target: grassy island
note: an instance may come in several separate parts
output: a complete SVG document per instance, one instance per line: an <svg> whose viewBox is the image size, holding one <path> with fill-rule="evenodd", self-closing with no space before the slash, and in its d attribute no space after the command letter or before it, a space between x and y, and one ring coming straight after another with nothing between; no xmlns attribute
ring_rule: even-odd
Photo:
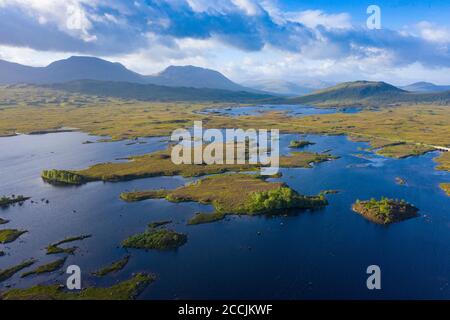
<svg viewBox="0 0 450 320"><path fill-rule="evenodd" d="M221 219L228 214L238 214L249 215L265 213L273 213L290 209L308 209L319 208L327 205L327 201L323 195L315 196L304 196L299 194L284 184L279 182L267 182L261 176L249 174L221 174L223 175L210 176L196 182L174 190L155 190L126 193L122 194L120 198L130 200L138 201L147 199L164 198L169 201L174 202L183 202L194 201L205 204L212 204L215 209L215 213L211 214L200 213L195 216L187 223L191 224L196 224L216 221Z"/></svg>
<svg viewBox="0 0 450 320"><path fill-rule="evenodd" d="M103 268L93 273L93 275L101 277L104 276L108 275L108 274L117 272L121 270L128 264L130 257L129 255L128 255L118 261L115 262L110 265Z"/></svg>
<svg viewBox="0 0 450 320"><path fill-rule="evenodd" d="M368 201L358 201L353 205L352 209L356 212L362 215L369 220L376 223L381 224L389 224L399 222L408 219L413 218L418 216L418 209L405 201L400 199L400 201L386 198L382 198L381 200L372 199Z"/></svg>
<svg viewBox="0 0 450 320"><path fill-rule="evenodd" d="M222 213L215 212L213 213L198 213L188 221L187 225L195 225L209 223L218 221L223 220L226 216L226 215Z"/></svg>
<svg viewBox="0 0 450 320"><path fill-rule="evenodd" d="M0 207L7 207L13 204L18 203L22 203L27 200L31 198L30 197L26 197L22 195L17 195L19 196L12 195L11 197L3 196L0 199Z"/></svg>
<svg viewBox="0 0 450 320"><path fill-rule="evenodd" d="M166 229L147 230L143 233L134 235L130 237L122 242L123 247L129 248L144 249L169 250L176 249L183 245L187 242L187 236L184 234L178 233L174 231Z"/></svg>
<svg viewBox="0 0 450 320"><path fill-rule="evenodd" d="M11 229L2 229L4 230L0 230L0 243L5 244L5 243L9 243L14 241L18 238L23 234L27 232L28 231L23 230Z"/></svg>
<svg viewBox="0 0 450 320"><path fill-rule="evenodd" d="M47 182L52 184L73 185L80 185L87 182L85 177L82 176L73 172L65 170L57 170L53 169L55 170L44 170L41 175L42 179Z"/></svg>
<svg viewBox="0 0 450 320"><path fill-rule="evenodd" d="M442 183L440 186L442 190L443 190L448 194L446 195L450 196L450 183Z"/></svg>
<svg viewBox="0 0 450 320"><path fill-rule="evenodd" d="M24 269L30 266L35 263L35 260L31 259L30 260L26 260L19 264L12 267L6 269L0 270L0 282L2 282L10 278L15 274L23 269Z"/></svg>
<svg viewBox="0 0 450 320"><path fill-rule="evenodd" d="M0 295L0 299L7 300L130 300L135 298L151 283L156 279L153 275L137 274L130 279L119 283L113 286L105 288L96 288L92 287L84 289L80 292L71 292L65 291L58 285L40 285L25 289L13 289L5 292Z"/></svg>
<svg viewBox="0 0 450 320"><path fill-rule="evenodd" d="M289 148L293 148L297 149L305 147L309 145L313 145L316 144L309 141L303 140L292 140L291 142L290 140Z"/></svg>
<svg viewBox="0 0 450 320"><path fill-rule="evenodd" d="M213 174L218 174L228 172L257 171L262 166L250 164L216 164L208 165L186 164L177 165L172 162L170 149L139 156L130 157L128 162L112 163L104 163L98 164L86 169L77 171L51 170L42 172L42 177L47 181L52 183L71 184L76 185L86 183L90 181L107 181L111 182L124 181L143 178L163 176L171 176L180 175L186 177L195 177ZM332 155L306 152L293 152L290 156L280 156L280 167L293 167L310 168L312 163L318 163L334 159Z"/></svg>
<svg viewBox="0 0 450 320"><path fill-rule="evenodd" d="M69 254L73 254L77 248L78 247L62 248L61 249L60 245L76 241L80 241L91 237L91 235L80 235L82 236L69 237L60 241L51 244L46 248L47 252L46 253L47 255L54 254L64 253Z"/></svg>
<svg viewBox="0 0 450 320"><path fill-rule="evenodd" d="M34 270L27 272L23 273L21 276L22 278L27 277L31 275L36 275L45 273L49 273L58 270L63 267L64 264L66 260L66 258L62 258L47 264L40 266Z"/></svg>

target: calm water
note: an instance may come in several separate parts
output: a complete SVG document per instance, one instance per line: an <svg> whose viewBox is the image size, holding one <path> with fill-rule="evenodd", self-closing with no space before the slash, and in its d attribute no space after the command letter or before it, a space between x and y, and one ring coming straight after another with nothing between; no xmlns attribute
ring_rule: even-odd
<svg viewBox="0 0 450 320"><path fill-rule="evenodd" d="M261 113L280 111L285 113L290 116L294 116L298 117L317 114L331 114L336 113L336 108L316 108L308 106L288 105L259 105L255 106L220 108L207 108L199 113L208 114L213 113L215 114L226 115L235 117L240 116L253 116L263 114ZM355 113L360 112L360 108L343 108L338 110L339 112L346 113Z"/></svg>
<svg viewBox="0 0 450 320"><path fill-rule="evenodd" d="M434 170L437 153L401 160L388 159L358 150L368 145L348 141L344 136L282 135L281 146L284 153L289 153L288 144L291 139L306 139L317 143L304 149L319 152L330 149L332 154L340 156L338 160L320 164L311 169L282 169L284 182L301 193L316 194L325 189L339 189L341 193L328 196L331 205L317 212L300 212L290 217L231 217L216 223L186 227L186 221L197 212L211 212L211 207L193 203L173 204L160 199L128 204L119 200L119 194L125 190L157 188L176 188L189 181L180 177L163 177L116 183L95 182L79 187L57 187L46 184L39 177L41 170L51 168L80 169L98 162L110 161L134 154L141 154L165 148L168 142L161 138L142 139L146 144L129 145L125 142L82 144L83 141L97 139L82 133L60 133L54 134L0 138L0 194L22 194L33 197L34 204L29 201L23 205L0 210L0 216L12 222L1 227L25 229L30 231L14 242L0 247L7 255L0 258L0 270L32 257L39 259L38 265L55 260L55 256L46 257L44 248L50 243L69 236L92 234L92 238L74 244L80 248L65 264L78 264L83 272L83 285L107 286L128 278L136 271L154 272L158 279L143 292L141 299L263 298L268 299L353 298L450 298L450 200L437 185L450 179L449 173ZM381 196L402 198L421 208L421 217L386 227L372 224L350 210L354 200ZM121 241L131 235L145 230L148 222L173 218L171 228L188 234L188 243L175 251L166 252L127 250L120 247ZM20 273L0 285L1 290L6 286L25 287L40 283L65 283L65 274L55 273L20 280ZM133 256L125 269L115 275L99 278L89 276L91 272L124 256L129 252ZM374 292L366 289L366 267L373 264L380 265L382 272L382 291ZM407 180L407 186L397 185L394 180L398 176ZM40 202L41 198L49 199L50 203Z"/></svg>

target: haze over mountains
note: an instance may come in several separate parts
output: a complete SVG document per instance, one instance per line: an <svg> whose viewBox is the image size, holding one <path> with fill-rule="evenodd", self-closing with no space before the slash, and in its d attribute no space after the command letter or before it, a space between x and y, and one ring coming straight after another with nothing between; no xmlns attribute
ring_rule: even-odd
<svg viewBox="0 0 450 320"><path fill-rule="evenodd" d="M401 87L401 90L402 89L413 92L439 92L446 91L450 90L450 85L436 85L432 83L426 82L415 82L417 83L409 84L411 85Z"/></svg>

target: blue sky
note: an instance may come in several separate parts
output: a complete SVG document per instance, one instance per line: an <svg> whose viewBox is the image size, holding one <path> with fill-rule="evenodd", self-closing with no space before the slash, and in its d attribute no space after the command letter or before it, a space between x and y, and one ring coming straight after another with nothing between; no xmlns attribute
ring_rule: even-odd
<svg viewBox="0 0 450 320"><path fill-rule="evenodd" d="M304 0L116 0L0 0L0 58L30 65L42 65L73 55L91 55L122 63L130 69L146 74L157 72L170 65L195 65L218 70L236 81L259 79L280 79L304 83L319 81L337 82L363 79L387 81L398 85L418 81L429 81L450 85L450 2L441 0L390 0L350 0L346 1ZM371 30L366 27L367 7L373 4L381 8L381 30Z"/></svg>

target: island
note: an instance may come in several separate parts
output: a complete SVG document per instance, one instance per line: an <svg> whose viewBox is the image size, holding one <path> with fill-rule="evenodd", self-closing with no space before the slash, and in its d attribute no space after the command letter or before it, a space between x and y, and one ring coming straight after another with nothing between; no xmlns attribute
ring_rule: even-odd
<svg viewBox="0 0 450 320"><path fill-rule="evenodd" d="M215 221L223 219L225 215L239 215L274 214L294 209L311 209L320 208L327 205L328 203L323 194L316 196L302 196L282 182L267 182L264 177L254 174L220 174L222 175L209 176L196 182L174 190L159 190L137 191L125 193L121 194L120 198L125 201L131 202L149 199L159 199L163 198L171 202L182 202L195 201L204 204L212 204L215 210L212 214L199 213L189 221L189 224L197 224Z"/></svg>
<svg viewBox="0 0 450 320"><path fill-rule="evenodd" d="M305 147L309 145L314 145L315 143L309 141L303 140L292 140L291 142L290 140L289 148L295 148L297 149Z"/></svg>
<svg viewBox="0 0 450 320"><path fill-rule="evenodd" d="M183 245L187 242L187 236L184 234L178 233L174 231L166 229L158 229L156 230L148 230L142 233L134 235L128 238L122 242L122 246L126 248L145 249L168 250L178 249L177 248Z"/></svg>
<svg viewBox="0 0 450 320"><path fill-rule="evenodd" d="M117 272L121 270L128 264L130 257L130 255L128 255L118 261L115 262L108 266L104 267L99 270L95 272L93 272L93 275L101 277L108 275L108 274Z"/></svg>
<svg viewBox="0 0 450 320"><path fill-rule="evenodd" d="M21 263L6 269L0 270L0 282L6 281L6 280L10 278L15 274L23 269L24 269L32 265L36 262L34 259L30 259L22 262Z"/></svg>
<svg viewBox="0 0 450 320"><path fill-rule="evenodd" d="M80 241L91 237L93 235L79 235L81 236L69 237L55 243L50 244L46 249L47 250L46 255L64 253L69 254L73 254L77 248L78 247L62 248L61 249L60 245L76 241Z"/></svg>
<svg viewBox="0 0 450 320"><path fill-rule="evenodd" d="M9 243L14 241L22 235L28 231L23 230L11 229L3 229L1 230L0 231L0 243L2 244Z"/></svg>
<svg viewBox="0 0 450 320"><path fill-rule="evenodd" d="M418 215L418 209L412 205L403 200L394 200L383 197L381 200L372 199L367 201L363 201L357 200L355 204L353 204L352 209L363 216L367 219L378 224L383 224L385 225L398 222L419 216Z"/></svg>
<svg viewBox="0 0 450 320"><path fill-rule="evenodd" d="M59 285L39 285L24 289L12 289L1 294L0 296L0 300L131 300L135 298L151 283L155 280L155 276L139 273L127 280L110 287L102 288L89 287L84 289L80 292L70 292L66 291Z"/></svg>
<svg viewBox="0 0 450 320"><path fill-rule="evenodd" d="M63 170L44 170L41 175L44 180L49 183L59 185L79 185L93 181L106 181L111 182L126 181L144 178L164 176L173 176L180 175L184 177L193 177L230 172L257 171L261 169L261 165L249 164L215 164L209 165L187 164L181 164L177 165L172 162L170 149L139 156L130 157L128 162L104 163L97 164L84 170L73 171ZM335 159L337 158L329 154L314 153L308 152L294 152L287 156L280 156L280 167L287 168L311 168L313 164Z"/></svg>
<svg viewBox="0 0 450 320"><path fill-rule="evenodd" d="M450 183L443 183L441 184L440 185L441 189L445 191L448 196L450 196Z"/></svg>
<svg viewBox="0 0 450 320"><path fill-rule="evenodd" d="M0 218L0 225L9 223L9 220L4 219Z"/></svg>
<svg viewBox="0 0 450 320"><path fill-rule="evenodd" d="M3 196L0 199L0 207L8 207L13 204L18 203L20 204L24 202L29 199L30 199L30 197L26 197L22 195L17 195L19 196L12 195L11 197Z"/></svg>
<svg viewBox="0 0 450 320"><path fill-rule="evenodd" d="M40 266L34 270L26 272L21 275L22 278L27 277L31 275L37 275L45 273L49 273L58 270L63 267L64 264L66 260L66 258L62 258L47 264Z"/></svg>

